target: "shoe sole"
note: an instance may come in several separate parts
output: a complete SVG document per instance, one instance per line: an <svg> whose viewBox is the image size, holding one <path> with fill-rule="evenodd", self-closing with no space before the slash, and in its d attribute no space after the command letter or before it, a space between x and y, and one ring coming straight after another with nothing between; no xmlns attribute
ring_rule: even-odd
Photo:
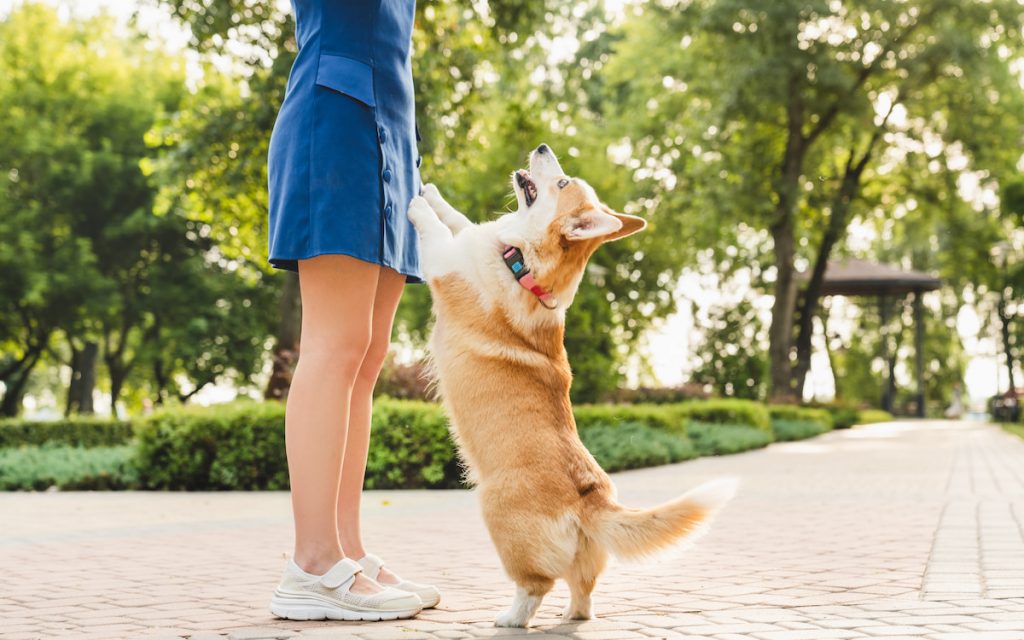
<svg viewBox="0 0 1024 640"><path fill-rule="evenodd" d="M354 621L381 621L401 619L414 616L421 611L422 607L399 610L386 611L356 608L344 608L335 604L328 604L319 599L293 595L287 595L276 592L271 600L270 609L271 613L279 618L293 620L331 620Z"/></svg>

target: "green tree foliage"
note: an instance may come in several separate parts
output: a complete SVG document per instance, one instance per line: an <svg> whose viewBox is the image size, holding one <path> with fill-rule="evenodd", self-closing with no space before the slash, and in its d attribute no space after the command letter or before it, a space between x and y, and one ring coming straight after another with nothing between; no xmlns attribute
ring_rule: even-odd
<svg viewBox="0 0 1024 640"><path fill-rule="evenodd" d="M154 393L159 398L182 377L199 387L232 367L244 378L256 368L267 331L239 310L261 299L228 263L210 258L218 251L200 225L179 215L154 215L156 184L143 168L145 159L155 153L145 136L161 115L179 110L185 93L183 60L148 45L144 39L119 34L108 17L66 23L48 6L28 3L12 11L0 25L0 152L0 265L5 268L0 326L6 390L2 412L12 415L20 408L20 385L44 352L57 365L77 343L98 342L114 409L129 377L143 364L163 370L164 378ZM208 322L211 332L194 331L196 322Z"/></svg>
<svg viewBox="0 0 1024 640"><path fill-rule="evenodd" d="M765 340L762 322L755 307L749 301L743 300L736 304L719 306L709 311L706 318L698 317L699 323L704 329L704 336L695 353L698 363L691 375L691 381L711 388L717 395L757 400L764 398L767 390L767 355L764 348Z"/></svg>
<svg viewBox="0 0 1024 640"><path fill-rule="evenodd" d="M606 70L608 88L614 95L638 177L648 177L652 198L684 219L685 237L724 248L736 243L736 231L748 225L771 232L774 267L767 282L775 295L769 349L773 396L793 395L809 363L810 327L818 310L816 285L828 259L841 244L853 215L862 211L862 190L916 165L902 158L928 155L935 142L964 149L970 169L986 171L989 181L1004 178L1017 160L1022 112L1019 82L1010 65L1020 51L1022 8L1018 2L964 3L954 0L896 3L879 0L789 0L767 3L742 0L653 1L628 22ZM798 302L795 275L798 259L808 260L813 269L809 293ZM1018 142L1006 144L1007 130ZM897 202L884 206L888 217Z"/></svg>

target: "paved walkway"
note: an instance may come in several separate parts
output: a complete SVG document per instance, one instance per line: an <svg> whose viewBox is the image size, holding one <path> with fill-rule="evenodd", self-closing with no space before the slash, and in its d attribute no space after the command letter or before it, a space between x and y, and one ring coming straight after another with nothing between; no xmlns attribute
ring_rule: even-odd
<svg viewBox="0 0 1024 640"><path fill-rule="evenodd" d="M1024 442L986 425L943 422L904 422L865 427L755 452L615 475L622 502L638 507L673 497L701 481L726 474L744 479L739 495L695 548L648 565L613 564L596 588L594 621L561 625L558 615L568 595L561 583L547 599L530 631L494 629L492 619L509 603L512 592L488 540L471 492L369 492L364 524L375 551L412 579L437 582L445 594L440 607L409 621L365 624L279 621L268 615L267 604L291 545L290 511L287 493L82 493L0 494L0 636L6 640L48 637L191 638L358 638L367 640L450 639L528 634L535 638L571 637L582 640L714 638L718 640L820 640L854 638L965 640L1024 640Z"/></svg>

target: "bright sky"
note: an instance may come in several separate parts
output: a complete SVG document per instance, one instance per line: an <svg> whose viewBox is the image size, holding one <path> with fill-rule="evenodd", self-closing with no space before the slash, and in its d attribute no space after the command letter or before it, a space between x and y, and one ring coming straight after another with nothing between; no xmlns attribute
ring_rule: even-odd
<svg viewBox="0 0 1024 640"><path fill-rule="evenodd" d="M690 272L678 282L677 299L681 301L679 311L661 322L647 337L646 348L656 375L662 384L671 385L685 381L691 364L691 349L699 338L699 329L695 326L693 305L702 306L735 302L750 289L742 280L723 288L719 282L709 287L707 281ZM970 358L965 381L969 397L977 401L987 398L1007 385L1005 368L1001 366L998 342L991 335L982 335L982 323L973 307L963 307L958 317L957 330ZM133 12L137 12L140 26L162 40L172 49L184 49L189 35L171 19L166 11L147 1L135 2L123 0L49 0L67 16L89 16L103 9L127 23ZM818 397L830 397L834 392L834 382L819 341L819 348L813 360L809 386ZM233 398L233 390L217 388L201 395L200 403ZM7 14L20 0L0 0L0 15ZM758 303L767 321L771 298L764 298ZM608 0L609 9L620 10L626 0ZM283 8L289 7L289 0L277 0ZM906 380L908 372L900 370L897 376ZM840 319L835 327L829 328L844 331Z"/></svg>

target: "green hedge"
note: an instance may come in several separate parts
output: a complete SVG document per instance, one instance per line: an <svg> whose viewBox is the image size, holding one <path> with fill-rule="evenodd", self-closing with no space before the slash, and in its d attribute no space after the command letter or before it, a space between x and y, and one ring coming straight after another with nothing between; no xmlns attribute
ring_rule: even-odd
<svg viewBox="0 0 1024 640"><path fill-rule="evenodd" d="M54 486L69 490L130 489L138 487L138 476L134 462L134 447L127 445L87 448L55 444L41 446L27 445L15 448L0 449L0 490L44 490Z"/></svg>
<svg viewBox="0 0 1024 640"><path fill-rule="evenodd" d="M613 427L640 423L653 428L679 433L685 433L686 425L686 418L679 410L680 405L658 404L584 404L573 407L573 411L578 430L594 426Z"/></svg>
<svg viewBox="0 0 1024 640"><path fill-rule="evenodd" d="M890 421L895 418L890 413L876 409L863 409L852 403L839 400L829 403L818 405L816 407L827 411L832 416L834 429L844 429L859 425Z"/></svg>
<svg viewBox="0 0 1024 640"><path fill-rule="evenodd" d="M833 418L831 413L827 410L822 408L798 406L799 405L770 405L768 409L774 428L774 422L778 420L809 422L818 423L824 432L834 428Z"/></svg>
<svg viewBox="0 0 1024 640"><path fill-rule="evenodd" d="M831 415L834 429L847 429L857 424L859 411L858 407L852 404L841 401L835 401L830 403L818 405L815 407L825 410Z"/></svg>
<svg viewBox="0 0 1024 640"><path fill-rule="evenodd" d="M210 407L189 407L159 411L143 421L138 430L138 465L143 486L147 488L203 490L230 489L285 489L288 485L284 432L284 405L276 402L255 403L240 402Z"/></svg>
<svg viewBox="0 0 1024 640"><path fill-rule="evenodd" d="M831 430L818 421L806 420L773 419L772 423L775 440L780 442L800 440L816 436Z"/></svg>
<svg viewBox="0 0 1024 640"><path fill-rule="evenodd" d="M636 422L631 422L613 426L597 424L580 428L579 435L584 444L604 470L609 472L662 465L687 460L698 456L689 438L682 434L655 428Z"/></svg>
<svg viewBox="0 0 1024 640"><path fill-rule="evenodd" d="M735 399L714 399L703 401L694 401L672 405L677 414L695 422L711 423L733 425L741 425L758 429L770 435L772 431L770 415L767 408L762 404L754 401Z"/></svg>
<svg viewBox="0 0 1024 640"><path fill-rule="evenodd" d="M894 420L894 416L887 411L875 409L859 410L856 421L856 424L861 425L883 422L888 422Z"/></svg>
<svg viewBox="0 0 1024 640"><path fill-rule="evenodd" d="M0 420L0 448L16 447L24 445L63 444L75 446L90 447L121 445L129 442L134 436L131 422L100 418L73 418L53 421L30 421L14 419Z"/></svg>
<svg viewBox="0 0 1024 640"><path fill-rule="evenodd" d="M144 487L156 489L224 490L287 489L288 479L284 424L284 405L276 402L253 403L243 402L204 408L181 409L153 414L139 429L139 470ZM373 435L368 456L366 485L370 488L439 488L459 486L461 476L454 447L449 437L443 412L438 405L414 401L401 401L382 397L375 400L372 421Z"/></svg>
<svg viewBox="0 0 1024 640"><path fill-rule="evenodd" d="M698 455L704 456L730 454L767 446L773 441L773 435L769 432L744 424L731 424L700 422L691 422L688 426L688 436L692 442Z"/></svg>
<svg viewBox="0 0 1024 640"><path fill-rule="evenodd" d="M5 423L7 441L47 442L46 446L1 447L3 488L133 488L185 490L238 490L287 489L288 479L284 429L284 404L273 402L238 402L223 405L166 409L132 423L96 419L41 423ZM610 471L677 462L697 456L733 453L764 446L773 441L809 437L826 430L827 412L797 407L768 408L754 402L728 399L665 404L609 405L579 405L574 409L581 438L604 468ZM438 404L380 397L375 400L366 484L371 489L452 488L462 486L462 472L443 409ZM63 443L101 445L88 450Z"/></svg>
<svg viewBox="0 0 1024 640"><path fill-rule="evenodd" d="M379 398L374 401L371 441L367 465L366 488L373 489L455 488L462 486L462 469L448 430L447 419L440 405L421 401L407 401Z"/></svg>

